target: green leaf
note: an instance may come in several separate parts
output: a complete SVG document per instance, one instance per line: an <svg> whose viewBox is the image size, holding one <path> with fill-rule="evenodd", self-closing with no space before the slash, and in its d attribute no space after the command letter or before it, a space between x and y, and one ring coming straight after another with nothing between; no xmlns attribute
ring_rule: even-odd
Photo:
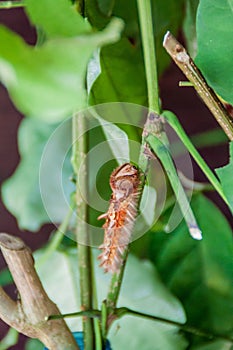
<svg viewBox="0 0 233 350"><path fill-rule="evenodd" d="M197 30L198 52L196 62L198 66L204 75L209 85L225 100L231 104L233 104L232 86L233 86L233 67L232 63L233 59L233 25L232 27L233 19L233 0L201 0L198 10L197 19Z"/></svg>
<svg viewBox="0 0 233 350"><path fill-rule="evenodd" d="M187 0L186 3L186 11L184 20L183 25L183 33L184 31L187 47L187 48L191 57L194 58L196 55L197 47L196 26L196 17L197 9L199 4L199 0Z"/></svg>
<svg viewBox="0 0 233 350"><path fill-rule="evenodd" d="M161 276L170 289L182 302L187 313L188 324L218 334L229 335L233 333L233 315L232 311L233 299L232 283L233 277L233 259L232 261L233 247L232 232L228 223L222 214L211 202L201 195L196 195L192 201L192 207L203 234L203 240L198 242L191 239L187 234L187 229L183 221L170 235L162 232L151 233L150 241L148 243L149 254L151 258L157 266ZM164 218L164 225L166 222L167 213Z"/></svg>
<svg viewBox="0 0 233 350"><path fill-rule="evenodd" d="M6 268L0 271L0 286L3 287L13 283L13 281L10 271L9 272L8 268Z"/></svg>
<svg viewBox="0 0 233 350"><path fill-rule="evenodd" d="M113 10L113 15L122 18L125 23L125 28L122 40L116 44L106 47L102 49L100 55L101 73L92 87L91 97L90 102L92 105L100 103L113 102L128 102L143 105L147 105L147 90L146 85L144 63L141 48L141 43L136 2L135 0L126 1L124 0L117 0ZM175 1L171 0L168 1L158 0L152 2L153 8L153 16L155 24L155 33L157 49L158 69L161 74L167 66L170 60L162 46L163 37L168 29L176 34L182 20L183 6L184 0ZM98 24L98 13L92 19L93 25ZM95 0L88 3L97 2Z"/></svg>
<svg viewBox="0 0 233 350"><path fill-rule="evenodd" d="M102 128L105 136L106 137L107 145L111 150L112 154L113 154L115 159L119 162L122 162L122 159L125 159L125 161L130 161L129 146L129 142L127 134L124 131L114 124L107 121L102 118L95 113L94 116L97 121L98 121Z"/></svg>
<svg viewBox="0 0 233 350"><path fill-rule="evenodd" d="M224 193L229 202L230 207L233 214L233 142L232 142L229 144L230 148L230 159L229 164L228 164L223 167L216 169L215 170L220 179Z"/></svg>
<svg viewBox="0 0 233 350"><path fill-rule="evenodd" d="M18 338L19 334L18 333L15 329L12 328L11 327L5 337L1 340L0 345L0 350L6 350L18 343Z"/></svg>
<svg viewBox="0 0 233 350"><path fill-rule="evenodd" d="M69 1L65 0L57 0L55 5L54 0L42 0L38 1L30 0L25 0L26 12L30 19L33 24L40 27L44 30L48 37L73 37L82 34L87 33L91 31L91 27L87 21L76 11Z"/></svg>
<svg viewBox="0 0 233 350"><path fill-rule="evenodd" d="M85 78L88 61L96 48L107 43L118 41L123 24L120 19L113 19L107 28L101 32L87 35L82 35L70 38L59 38L46 41L45 44L35 49L25 44L20 37L4 27L0 27L0 79L7 88L12 99L19 110L23 113L30 116L52 122L61 120L68 116L75 111L82 108L86 105L86 101Z"/></svg>
<svg viewBox="0 0 233 350"><path fill-rule="evenodd" d="M67 211L67 205L61 199L58 192L57 182L60 177L61 171L63 171L64 177L68 179L72 172L70 162L66 160L62 170L60 165L61 161L62 149L67 148L67 142L70 142L70 130L68 124L66 128L62 128L60 132L56 133L57 137L53 143L54 151L46 167L40 168L40 163L44 148L49 138L58 125L50 125L37 120L27 118L23 120L20 126L18 136L19 150L21 158L21 162L13 175L3 184L2 193L4 202L9 211L17 218L18 223L21 228L35 231L44 223L51 221L45 209L47 209L50 215L53 213L52 219L56 222L61 222ZM39 171L44 171L43 182L43 189L46 185L50 189L47 193L46 201L47 207L44 207L41 196L39 182ZM63 184L65 193L69 196L71 190L71 186L68 181Z"/></svg>
<svg viewBox="0 0 233 350"><path fill-rule="evenodd" d="M152 264L148 262L141 263L137 258L130 256L127 264L119 302L119 306L126 306L132 309L151 314L182 322L186 320L181 304L168 291L161 282ZM124 349L133 350L142 348L146 350L158 350L162 349L171 350L181 350L187 348L187 344L182 335L178 333L177 327L165 325L159 322L150 321L140 318L126 316L113 324L110 332L109 339L114 350L120 350ZM49 295L58 306L62 313L72 312L80 310L79 299L79 294L77 260L76 251L70 251L65 254L55 252L48 263L37 268L43 284ZM95 259L95 271L99 305L100 306L102 300L106 298L109 282L111 276L104 273L102 269L98 267L97 259ZM66 320L71 330L81 330L82 324L80 317ZM41 251L36 253L36 260L43 252ZM97 258L97 253L93 255Z"/></svg>
<svg viewBox="0 0 233 350"><path fill-rule="evenodd" d="M131 45L127 39L123 38L120 42L114 45L111 45L102 49L100 55L101 69L101 73L92 86L91 93L91 104L99 104L109 102L125 102L136 103L140 105L145 105L147 100L146 93L146 86L144 70L141 52Z"/></svg>
<svg viewBox="0 0 233 350"><path fill-rule="evenodd" d="M29 339L26 344L25 350L43 350L44 348L44 346L39 340L35 339Z"/></svg>

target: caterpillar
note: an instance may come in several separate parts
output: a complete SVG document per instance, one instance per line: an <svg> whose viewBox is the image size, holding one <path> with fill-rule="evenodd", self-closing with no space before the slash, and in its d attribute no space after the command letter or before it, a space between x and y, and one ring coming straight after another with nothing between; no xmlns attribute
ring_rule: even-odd
<svg viewBox="0 0 233 350"><path fill-rule="evenodd" d="M137 214L137 210L139 198L141 191L140 185L141 181L140 180L141 174L138 168L129 163L125 163L114 170L110 177L110 186L112 190L112 194L110 200L109 208L107 212L99 216L98 220L103 219L107 219L102 227L105 229L104 238L104 243L98 247L103 251L99 256L100 264L104 269L105 272L116 273L120 268L123 261L123 254L130 241L133 227Z"/></svg>

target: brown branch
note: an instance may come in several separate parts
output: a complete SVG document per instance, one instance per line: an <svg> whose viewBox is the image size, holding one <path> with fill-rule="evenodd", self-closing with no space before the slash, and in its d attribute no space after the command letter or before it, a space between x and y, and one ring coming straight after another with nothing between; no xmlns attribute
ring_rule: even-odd
<svg viewBox="0 0 233 350"><path fill-rule="evenodd" d="M34 268L34 261L30 250L20 238L4 233L0 233L0 248L11 273L19 293L19 301L13 301L0 287L0 317L6 323L20 332L31 338L37 338L47 346L51 350L78 350L79 348L74 339L64 320L47 320L48 315L60 313L57 307L48 297Z"/></svg>
<svg viewBox="0 0 233 350"><path fill-rule="evenodd" d="M182 71L193 85L195 89L199 95L211 112L230 140L233 140L233 121L221 102L215 93L208 85L201 73L198 69L193 61L185 49L169 31L164 38L163 46L174 61L177 65Z"/></svg>

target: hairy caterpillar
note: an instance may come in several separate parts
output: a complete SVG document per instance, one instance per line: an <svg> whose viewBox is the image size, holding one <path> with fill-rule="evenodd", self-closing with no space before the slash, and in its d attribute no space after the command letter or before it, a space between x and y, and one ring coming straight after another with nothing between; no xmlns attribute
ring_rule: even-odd
<svg viewBox="0 0 233 350"><path fill-rule="evenodd" d="M130 242L133 227L137 213L137 209L140 192L140 171L133 165L129 163L125 163L114 170L110 177L110 185L112 192L109 208L107 212L99 216L98 219L107 219L103 227L105 231L104 240L103 244L98 248L103 250L103 251L98 258L101 262L100 265L104 268L105 272L111 272L113 273L118 271L122 263L122 255L125 249Z"/></svg>

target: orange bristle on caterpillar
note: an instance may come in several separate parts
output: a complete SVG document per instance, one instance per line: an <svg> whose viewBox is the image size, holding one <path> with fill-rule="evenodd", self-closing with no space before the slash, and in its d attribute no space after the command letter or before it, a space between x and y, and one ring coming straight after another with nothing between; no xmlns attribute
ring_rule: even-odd
<svg viewBox="0 0 233 350"><path fill-rule="evenodd" d="M120 268L123 260L123 254L130 241L133 227L137 214L138 201L141 190L140 185L140 171L133 165L129 163L125 163L114 170L110 177L110 185L112 192L109 208L107 213L100 215L97 219L107 219L103 227L105 231L103 244L98 248L103 250L103 251L98 258L101 262L100 264L106 272L116 273Z"/></svg>

